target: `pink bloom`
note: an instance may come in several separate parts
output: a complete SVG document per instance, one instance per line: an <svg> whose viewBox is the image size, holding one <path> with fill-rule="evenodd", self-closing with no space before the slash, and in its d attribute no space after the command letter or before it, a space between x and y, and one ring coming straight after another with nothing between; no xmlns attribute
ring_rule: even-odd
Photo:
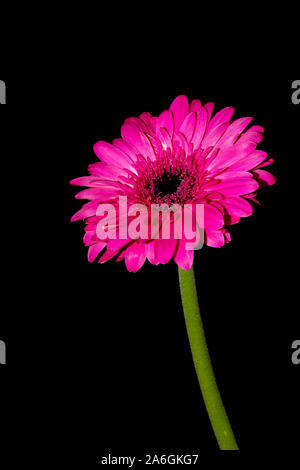
<svg viewBox="0 0 300 470"><path fill-rule="evenodd" d="M128 237L122 239L111 236L108 228L106 239L98 239L97 227L103 216L98 213L99 206L104 203L112 204L116 211L116 222L113 229L122 227L122 219L129 214L122 213L118 201L119 196L126 196L129 204L142 204L149 207L153 204L180 205L191 204L193 208L198 204L204 205L204 243L209 246L218 248L231 241L227 226L238 223L241 218L250 216L253 212L253 204L259 187L269 186L275 183L275 178L264 169L274 161L264 152L256 149L262 138L263 128L257 125L248 127L253 118L247 117L230 122L235 109L231 107L225 108L212 116L214 104L208 103L202 106L199 100L192 101L190 105L186 96L178 96L171 105L169 110L165 110L157 118L146 112L137 117L127 118L121 128L122 138L115 139L111 144L101 141L95 143L94 150L100 162L89 165L90 175L72 180L71 184L88 187L75 196L79 199L90 200L72 217L72 221L84 219L86 223L84 241L88 249L88 260L92 263L105 248L98 262L103 263L115 257L116 261L124 259L128 270L135 272L141 268L147 258L153 264L164 264L173 259L182 269L189 269L193 263L194 251L186 248L186 237L178 238L172 236L168 240L159 238L135 239Z"/></svg>

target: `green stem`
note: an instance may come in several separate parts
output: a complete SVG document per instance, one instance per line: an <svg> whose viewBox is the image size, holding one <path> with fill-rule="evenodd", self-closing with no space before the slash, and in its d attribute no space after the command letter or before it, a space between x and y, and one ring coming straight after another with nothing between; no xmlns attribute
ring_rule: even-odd
<svg viewBox="0 0 300 470"><path fill-rule="evenodd" d="M206 407L215 436L221 450L239 450L225 409L217 385L207 346L198 303L193 267L187 271L179 268L179 277L181 294L184 313L187 330L194 363Z"/></svg>

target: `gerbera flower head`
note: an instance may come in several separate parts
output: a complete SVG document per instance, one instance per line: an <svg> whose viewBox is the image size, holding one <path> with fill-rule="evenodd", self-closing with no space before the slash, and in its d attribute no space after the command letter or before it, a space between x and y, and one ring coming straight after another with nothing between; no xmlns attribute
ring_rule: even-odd
<svg viewBox="0 0 300 470"><path fill-rule="evenodd" d="M89 165L89 176L73 179L70 184L89 187L75 195L79 199L90 200L72 217L71 221L84 220L86 224L84 242L88 249L88 259L91 263L101 254L98 262L103 263L113 258L117 261L124 259L128 270L135 272L142 267L147 258L152 264L165 264L173 258L182 269L189 269L193 262L194 250L188 242L194 241L196 247L202 230L204 244L218 248L230 241L229 226L238 222L241 218L251 216L258 188L275 184L275 178L263 168L274 162L266 153L256 148L261 141L264 128L256 125L250 127L251 116L231 121L235 109L229 106L213 115L214 103L201 104L198 99L189 103L186 96L181 95L174 100L169 109L164 111L156 118L146 111L138 117L127 118L121 128L121 136L110 144L101 140L95 144L94 151L100 161ZM187 212L195 217L191 233L177 228L183 224L182 218L178 219L175 208L179 211L187 206ZM160 217L161 208L169 210L169 218ZM139 229L139 236L132 235L131 222ZM171 228L166 236L161 236L167 221ZM200 216L196 209L199 205L203 210ZM139 224L134 218L139 212Z"/></svg>

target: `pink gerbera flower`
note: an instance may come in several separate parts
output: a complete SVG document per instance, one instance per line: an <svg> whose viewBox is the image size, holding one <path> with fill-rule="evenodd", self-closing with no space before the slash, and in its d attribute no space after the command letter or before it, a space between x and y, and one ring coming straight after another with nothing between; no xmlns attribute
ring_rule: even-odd
<svg viewBox="0 0 300 470"><path fill-rule="evenodd" d="M111 144L101 141L95 143L94 150L100 161L89 166L90 175L72 180L71 184L89 187L77 194L76 198L90 200L72 217L72 221L84 219L86 223L84 242L88 249L88 260L92 263L105 248L98 262L103 263L115 257L117 261L124 259L128 270L135 272L143 266L146 258L153 264L165 264L173 258L180 268L189 270L193 262L194 250L188 248L186 236L179 238L174 235L167 239L146 237L133 239L129 236L116 238L115 233L131 215L120 209L119 196L126 196L128 204L141 204L149 208L153 204L171 206L175 204L181 206L188 204L193 208L198 204L204 205L204 244L219 248L231 240L227 227L253 214L253 205L258 188L275 184L275 178L263 168L274 162L266 153L257 149L257 145L262 139L263 128L257 125L248 127L253 118L247 117L230 122L235 109L230 106L212 116L214 104L208 103L202 106L199 100L192 101L190 105L186 96L178 96L168 109L155 118L148 111L137 117L127 118L121 128L122 138L115 139ZM111 230L108 225L106 239L100 239L97 229L104 215L99 215L99 206L108 203L115 208L116 219ZM160 224L158 232L162 229Z"/></svg>

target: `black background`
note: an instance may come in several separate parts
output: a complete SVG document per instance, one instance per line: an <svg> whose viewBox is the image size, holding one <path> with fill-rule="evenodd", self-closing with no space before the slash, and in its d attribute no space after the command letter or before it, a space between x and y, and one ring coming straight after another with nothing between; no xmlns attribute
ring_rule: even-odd
<svg viewBox="0 0 300 470"><path fill-rule="evenodd" d="M70 179L87 174L87 165L97 160L91 149L97 140L110 141L119 136L123 119L148 111L155 115L166 109L177 95L186 94L190 100L215 101L217 111L226 106L236 107L235 118L249 116L265 128L265 137L259 147L276 159L270 170L277 178L276 186L260 190L258 198L261 203L254 215L231 227L232 242L221 250L207 247L196 253L194 265L202 314L209 348L217 379L243 458L257 453L294 452L299 442L299 367L291 363L291 343L299 337L298 278L298 222L299 128L300 106L293 106L291 84L297 75L285 80L264 70L251 75L238 68L220 72L170 74L123 66L114 68L96 67L82 75L62 74L56 85L44 76L20 83L7 78L7 106L1 109L1 123L6 153L13 159L6 163L13 209L4 209L7 256L16 255L5 275L5 311L1 318L1 338L7 342L7 365L1 367L3 430L3 455L8 454L11 465L17 457L30 463L54 461L69 468L80 461L84 468L97 468L101 455L135 455L141 459L145 454L196 453L218 455L219 451L208 420L193 366L183 318L175 262L156 267L147 262L137 274L128 273L123 263L88 264L83 239L83 223L70 224L70 218L80 207L80 201L73 199L77 189L68 184ZM26 85L32 94L28 121L28 107L17 106ZM10 228L17 207L19 215L17 233ZM19 190L14 182L21 179Z"/></svg>

